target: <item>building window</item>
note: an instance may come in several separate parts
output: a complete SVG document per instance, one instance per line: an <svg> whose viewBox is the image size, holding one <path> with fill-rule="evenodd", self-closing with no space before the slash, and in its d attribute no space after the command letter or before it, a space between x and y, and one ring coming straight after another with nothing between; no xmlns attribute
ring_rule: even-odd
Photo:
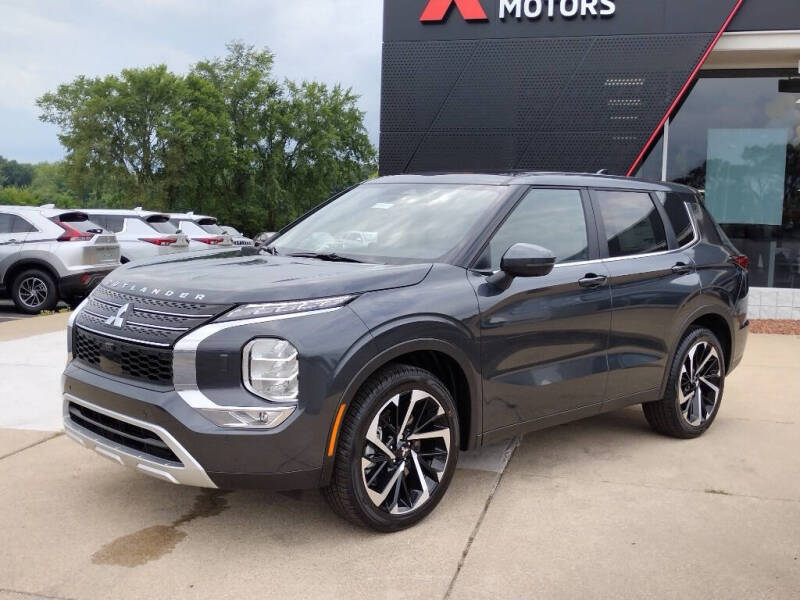
<svg viewBox="0 0 800 600"><path fill-rule="evenodd" d="M690 185L704 192L706 206L735 245L750 257L752 285L759 287L800 288L800 93L779 92L779 81L790 76L773 71L721 71L707 73L698 81L671 123L667 155L668 179Z"/></svg>

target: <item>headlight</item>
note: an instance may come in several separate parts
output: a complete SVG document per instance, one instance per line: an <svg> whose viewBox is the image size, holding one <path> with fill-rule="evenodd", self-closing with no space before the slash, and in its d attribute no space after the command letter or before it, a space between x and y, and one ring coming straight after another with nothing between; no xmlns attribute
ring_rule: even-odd
<svg viewBox="0 0 800 600"><path fill-rule="evenodd" d="M270 338L253 340L244 348L243 357L243 378L245 387L253 393L265 399L276 402L297 402L299 377L299 369L298 354L296 348L286 340Z"/></svg>
<svg viewBox="0 0 800 600"><path fill-rule="evenodd" d="M309 300L242 305L219 318L216 322L223 322L253 318L275 316L287 314L337 308L343 306L356 297L352 295L341 296Z"/></svg>

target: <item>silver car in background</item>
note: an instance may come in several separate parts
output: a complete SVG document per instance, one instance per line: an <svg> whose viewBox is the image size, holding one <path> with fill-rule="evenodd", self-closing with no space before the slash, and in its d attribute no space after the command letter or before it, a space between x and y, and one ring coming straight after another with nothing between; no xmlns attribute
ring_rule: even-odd
<svg viewBox="0 0 800 600"><path fill-rule="evenodd" d="M114 235L106 232L83 211L58 209L49 205L41 207L0 206L0 292L11 297L20 313L34 314L55 308L60 299L74 305L90 293L104 277L120 265L120 247Z"/></svg>
<svg viewBox="0 0 800 600"><path fill-rule="evenodd" d="M115 233L121 249L121 260L123 264L139 260L189 251L190 246L187 236L182 233L177 233L167 214L145 211L141 209L127 210L101 209L88 209L84 211L90 216L91 220L108 231Z"/></svg>

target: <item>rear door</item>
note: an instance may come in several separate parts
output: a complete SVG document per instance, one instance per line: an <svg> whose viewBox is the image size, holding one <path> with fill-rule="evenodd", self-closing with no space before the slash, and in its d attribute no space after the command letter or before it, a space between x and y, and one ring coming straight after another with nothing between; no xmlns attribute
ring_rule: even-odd
<svg viewBox="0 0 800 600"><path fill-rule="evenodd" d="M608 396L611 401L642 395L644 399L659 389L665 372L676 314L701 290L691 253L686 250L694 239L694 229L678 232L685 245L681 248L665 209L666 198L645 192L618 190L597 190L592 192L593 208L598 217L598 232L610 279L613 309L609 350ZM680 208L670 204L670 212Z"/></svg>
<svg viewBox="0 0 800 600"><path fill-rule="evenodd" d="M588 195L583 190L533 188L523 197L493 237L470 273L470 280L476 291L480 308L481 351L484 380L484 430L488 432L591 406L600 406L605 397L611 300L604 264L597 259L597 242ZM557 256L557 264L552 273L544 277L516 278L505 291L486 282L486 273L498 270L502 256L515 243L530 243L548 248Z"/></svg>

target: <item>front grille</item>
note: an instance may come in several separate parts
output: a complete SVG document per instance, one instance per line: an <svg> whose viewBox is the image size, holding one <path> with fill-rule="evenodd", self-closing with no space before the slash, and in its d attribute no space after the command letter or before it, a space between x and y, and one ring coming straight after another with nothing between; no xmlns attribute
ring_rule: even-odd
<svg viewBox="0 0 800 600"><path fill-rule="evenodd" d="M151 431L108 416L75 403L69 402L68 407L69 418L73 423L98 435L105 439L127 448L160 460L182 465L181 461L160 437L155 433Z"/></svg>
<svg viewBox="0 0 800 600"><path fill-rule="evenodd" d="M168 385L172 383L172 350L153 349L92 334L76 327L73 333L73 354L76 359L107 373L160 385Z"/></svg>
<svg viewBox="0 0 800 600"><path fill-rule="evenodd" d="M92 293L87 304L76 317L76 325L99 335L147 346L170 348L181 337L190 331L206 323L231 307L226 305L187 302L182 300L170 300L145 296L139 296L101 285Z"/></svg>

